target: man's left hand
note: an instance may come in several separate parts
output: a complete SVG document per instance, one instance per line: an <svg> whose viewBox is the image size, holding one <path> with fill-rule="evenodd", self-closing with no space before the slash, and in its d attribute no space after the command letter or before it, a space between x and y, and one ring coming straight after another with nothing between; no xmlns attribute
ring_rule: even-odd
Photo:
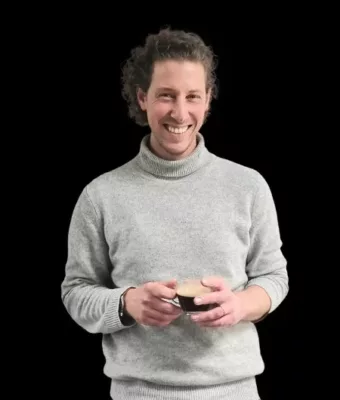
<svg viewBox="0 0 340 400"><path fill-rule="evenodd" d="M205 286L212 288L213 292L200 297L195 297L195 304L216 304L217 306L211 310L194 315L190 318L202 327L211 327L232 326L237 324L243 319L245 312L242 300L228 287L223 278L217 277L212 277L208 278L204 278L201 283Z"/></svg>

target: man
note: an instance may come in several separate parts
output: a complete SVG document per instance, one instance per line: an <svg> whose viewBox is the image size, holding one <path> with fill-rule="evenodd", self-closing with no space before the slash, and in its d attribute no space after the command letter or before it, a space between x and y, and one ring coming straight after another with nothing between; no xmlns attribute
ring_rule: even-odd
<svg viewBox="0 0 340 400"><path fill-rule="evenodd" d="M62 300L71 317L89 333L103 333L103 348L106 361L104 372L112 380L111 397L118 400L133 399L213 399L250 400L259 399L255 378L264 369L255 323L276 309L288 293L288 279L274 202L268 184L258 172L214 155L208 151L200 129L208 116L211 102L217 93L215 79L215 57L210 48L195 34L165 29L156 34L148 36L144 46L134 49L123 70L123 95L129 105L129 114L140 126L150 126L150 134L144 137L136 157L122 166L95 179L84 188L75 207L70 225L68 255L65 278L62 284ZM211 289L211 293L195 299L196 303L213 304L212 310L189 316L171 302L176 296L176 283L186 278L195 278Z"/></svg>

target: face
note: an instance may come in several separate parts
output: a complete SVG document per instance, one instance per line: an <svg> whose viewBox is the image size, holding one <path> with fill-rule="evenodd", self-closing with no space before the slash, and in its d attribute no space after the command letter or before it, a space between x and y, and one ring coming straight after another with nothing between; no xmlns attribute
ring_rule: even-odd
<svg viewBox="0 0 340 400"><path fill-rule="evenodd" d="M188 156L192 153L196 146L196 138L199 131L204 122L205 116L210 103L210 95L206 90L206 75L205 70L202 64L188 61L167 61L155 63L152 81L150 87L146 94L139 90L138 93L138 99L141 109L146 111L149 125L151 129L151 140L150 145L153 152L160 157L169 160L178 160Z"/></svg>

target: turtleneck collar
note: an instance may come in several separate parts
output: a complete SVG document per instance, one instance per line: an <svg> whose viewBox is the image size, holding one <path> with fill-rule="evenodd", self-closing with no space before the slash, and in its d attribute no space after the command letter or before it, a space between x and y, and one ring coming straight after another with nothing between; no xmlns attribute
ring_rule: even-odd
<svg viewBox="0 0 340 400"><path fill-rule="evenodd" d="M187 157L183 159L174 161L162 159L153 153L149 148L150 134L147 135L142 139L139 153L137 157L137 162L140 167L147 172L155 176L160 178L175 179L184 177L196 171L206 164L210 160L211 154L207 149L205 145L204 137L199 133L197 136L198 143L194 151Z"/></svg>

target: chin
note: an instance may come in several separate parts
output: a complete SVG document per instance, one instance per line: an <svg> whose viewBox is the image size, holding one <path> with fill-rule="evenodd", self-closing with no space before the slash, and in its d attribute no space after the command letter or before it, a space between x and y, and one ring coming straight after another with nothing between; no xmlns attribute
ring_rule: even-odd
<svg viewBox="0 0 340 400"><path fill-rule="evenodd" d="M197 125L191 125L188 130L182 133L178 133L171 132L162 125L160 125L154 131L153 138L154 136L154 150L160 155L166 157L166 153L171 157L168 159L178 159L186 156L190 154L196 146L197 129Z"/></svg>
<svg viewBox="0 0 340 400"><path fill-rule="evenodd" d="M187 138L176 142L170 141L172 142L166 141L168 140L163 141L162 146L166 152L170 154L175 156L186 155L186 153L190 153L196 145L192 146L193 142L192 138ZM189 148L194 147L191 149Z"/></svg>

